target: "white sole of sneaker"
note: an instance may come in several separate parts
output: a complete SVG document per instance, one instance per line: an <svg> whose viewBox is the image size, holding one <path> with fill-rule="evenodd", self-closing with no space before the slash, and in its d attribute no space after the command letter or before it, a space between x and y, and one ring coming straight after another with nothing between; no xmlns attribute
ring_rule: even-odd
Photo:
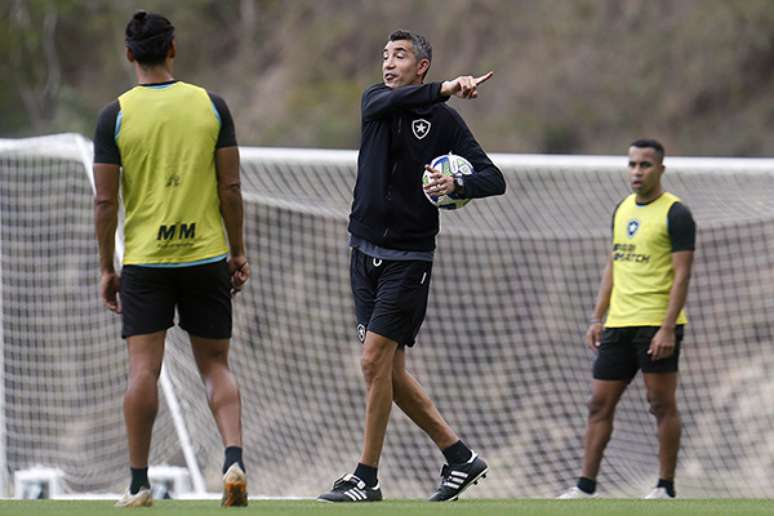
<svg viewBox="0 0 774 516"><path fill-rule="evenodd" d="M356 502L352 501L335 501L318 498L314 499L318 502L325 503L336 504L334 503L345 504L351 504ZM372 503L378 502L383 500L370 500L368 501L361 501L356 503Z"/></svg>
<svg viewBox="0 0 774 516"><path fill-rule="evenodd" d="M152 507L153 501L150 491L144 490L135 495L128 495L126 494L114 504L114 507L125 508Z"/></svg>
<svg viewBox="0 0 774 516"><path fill-rule="evenodd" d="M460 495L465 491L472 485L477 485L479 480L485 478L489 470L488 466L485 470L484 470L470 482L466 485L459 491L455 497L451 498L446 501L457 501Z"/></svg>
<svg viewBox="0 0 774 516"><path fill-rule="evenodd" d="M247 484L247 480L244 472L237 468L235 469L229 468L224 477L224 486L223 495L221 501L221 506L226 507L244 507L248 505Z"/></svg>

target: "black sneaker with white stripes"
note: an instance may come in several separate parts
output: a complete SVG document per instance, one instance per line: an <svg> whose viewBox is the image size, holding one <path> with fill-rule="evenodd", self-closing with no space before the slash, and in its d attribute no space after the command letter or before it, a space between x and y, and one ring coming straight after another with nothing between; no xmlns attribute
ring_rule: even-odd
<svg viewBox="0 0 774 516"><path fill-rule="evenodd" d="M485 478L488 471L488 464L474 452L472 456L466 463L446 464L442 467L441 474L441 481L438 488L429 499L429 501L452 501L457 500L460 494L464 491L472 484L477 484L479 479Z"/></svg>
<svg viewBox="0 0 774 516"><path fill-rule="evenodd" d="M335 481L332 490L319 496L318 501L335 502L373 502L382 500L382 494L378 483L373 487L368 487L365 482L353 474L348 474Z"/></svg>

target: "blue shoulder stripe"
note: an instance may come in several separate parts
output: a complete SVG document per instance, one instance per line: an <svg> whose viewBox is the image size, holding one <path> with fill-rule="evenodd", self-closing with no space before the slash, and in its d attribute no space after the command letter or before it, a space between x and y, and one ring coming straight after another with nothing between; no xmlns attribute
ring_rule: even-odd
<svg viewBox="0 0 774 516"><path fill-rule="evenodd" d="M222 121L221 116L217 108L217 107L212 99L210 99L211 101L211 106L220 125L221 124L222 126Z"/></svg>
<svg viewBox="0 0 774 516"><path fill-rule="evenodd" d="M114 139L117 140L120 132L121 127L122 117L123 116L122 111L119 110L116 119L114 133Z"/></svg>

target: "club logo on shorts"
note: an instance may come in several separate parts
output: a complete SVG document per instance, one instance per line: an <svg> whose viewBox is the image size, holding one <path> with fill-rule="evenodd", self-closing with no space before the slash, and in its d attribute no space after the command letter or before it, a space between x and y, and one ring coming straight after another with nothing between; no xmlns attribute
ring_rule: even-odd
<svg viewBox="0 0 774 516"><path fill-rule="evenodd" d="M366 329L364 325L362 324L358 324L357 327L357 336L361 343L364 342L366 334Z"/></svg>
<svg viewBox="0 0 774 516"><path fill-rule="evenodd" d="M426 137L429 133L431 127L431 123L424 119L417 119L412 121L411 128L412 126L412 131L415 137L420 140Z"/></svg>
<svg viewBox="0 0 774 516"><path fill-rule="evenodd" d="M640 223L637 219L633 219L628 222L627 227L627 234L629 238L632 238L639 228L640 227Z"/></svg>

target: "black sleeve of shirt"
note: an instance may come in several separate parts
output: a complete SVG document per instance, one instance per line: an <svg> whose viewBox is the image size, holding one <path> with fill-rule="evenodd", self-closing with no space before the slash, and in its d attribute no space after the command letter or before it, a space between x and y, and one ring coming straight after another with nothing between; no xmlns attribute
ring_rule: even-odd
<svg viewBox="0 0 774 516"><path fill-rule="evenodd" d="M428 84L403 86L396 88L390 88L382 84L373 85L364 91L361 101L361 112L363 121L381 118L400 108L424 106L446 101L450 97L440 96L441 82L433 82Z"/></svg>
<svg viewBox="0 0 774 516"><path fill-rule="evenodd" d="M464 177L464 197L470 199L499 195L503 194L506 189L506 183L500 170L495 166L476 140L460 115L453 109L447 108L456 124L455 132L451 151L467 159L473 167L475 174Z"/></svg>
<svg viewBox="0 0 774 516"><path fill-rule="evenodd" d="M228 147L237 146L236 134L233 120L226 102L218 95L208 92L208 94L220 117L221 125L218 138L216 145L216 149Z"/></svg>
<svg viewBox="0 0 774 516"><path fill-rule="evenodd" d="M672 243L672 252L687 251L695 251L696 225L691 213L687 207L679 202L675 202L670 208L667 215L668 221L668 230Z"/></svg>
<svg viewBox="0 0 774 516"><path fill-rule="evenodd" d="M615 218L617 211L622 203L624 203L622 199L615 207L612 214L611 221L611 233L614 239L615 231Z"/></svg>
<svg viewBox="0 0 774 516"><path fill-rule="evenodd" d="M121 162L120 152L115 140L115 126L120 107L118 100L115 101L103 108L98 118L95 133L93 145L94 151L94 163L112 164L120 166Z"/></svg>

